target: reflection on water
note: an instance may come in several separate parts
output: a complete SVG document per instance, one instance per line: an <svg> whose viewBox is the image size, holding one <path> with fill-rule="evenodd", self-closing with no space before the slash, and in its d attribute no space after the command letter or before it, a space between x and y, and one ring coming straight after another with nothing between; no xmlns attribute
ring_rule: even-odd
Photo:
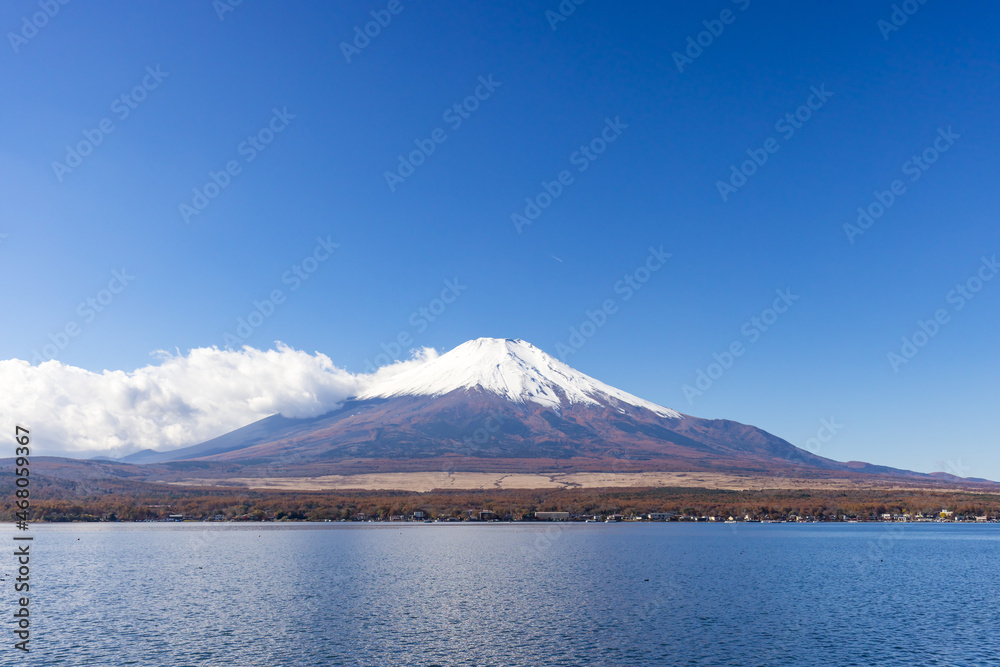
<svg viewBox="0 0 1000 667"><path fill-rule="evenodd" d="M803 664L916 665L999 665L1000 525L813 525L571 524L567 525L241 524L80 524L32 526L32 652L26 659L6 646L0 654L0 664L51 665L666 665L678 664L799 665ZM0 560L8 611L13 610L12 557ZM10 544L12 526L4 526L2 538Z"/></svg>

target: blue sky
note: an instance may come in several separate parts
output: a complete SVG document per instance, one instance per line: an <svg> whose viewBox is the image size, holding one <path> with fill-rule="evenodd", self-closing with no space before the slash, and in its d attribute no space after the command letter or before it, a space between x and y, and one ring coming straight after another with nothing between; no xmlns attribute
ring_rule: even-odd
<svg viewBox="0 0 1000 667"><path fill-rule="evenodd" d="M559 21L557 1L442 7L403 0L335 6L244 2L223 13L210 1L61 5L15 0L0 8L0 71L7 93L0 109L0 310L0 358L33 360L35 354L92 371L134 369L156 362L150 353L243 343L266 350L278 340L359 373L397 338L443 350L480 335L524 338L605 382L686 413L753 423L801 446L821 434L822 456L1000 479L1000 439L989 415L996 414L1000 280L983 280L1000 245L996 172L1000 16L991 3L909 3L905 24L890 2L849 2L827 7L753 1L617 5L589 0ZM863 233L846 231L861 207L875 211L898 179L894 199ZM571 333L610 300L612 312L581 341ZM344 52L374 13L388 24ZM905 363L890 360L915 333L922 344ZM724 369L709 367L736 342L744 352ZM546 206L530 224L516 224L511 215L532 213L526 198ZM783 314L769 313L779 289L796 296ZM650 248L672 255L646 274ZM717 376L694 394L700 370ZM942 320L924 340L919 321ZM424 145L411 172L399 163ZM732 164L752 174L730 182ZM257 301L264 312L242 331ZM79 163L66 151L84 142ZM720 180L740 187L720 195ZM263 303L278 289L281 303Z"/></svg>

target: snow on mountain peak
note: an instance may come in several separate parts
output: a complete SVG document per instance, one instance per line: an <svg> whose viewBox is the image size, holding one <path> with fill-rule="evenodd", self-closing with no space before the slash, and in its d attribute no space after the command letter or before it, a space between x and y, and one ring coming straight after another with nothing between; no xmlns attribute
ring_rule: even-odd
<svg viewBox="0 0 1000 667"><path fill-rule="evenodd" d="M605 384L574 369L525 341L518 339L479 338L462 344L445 354L420 366L403 372L360 393L358 399L383 398L410 395L442 395L458 390L478 389L496 394L516 403L532 402L558 410L564 402L615 406L616 401L645 409L667 418L683 418L680 413L644 400Z"/></svg>

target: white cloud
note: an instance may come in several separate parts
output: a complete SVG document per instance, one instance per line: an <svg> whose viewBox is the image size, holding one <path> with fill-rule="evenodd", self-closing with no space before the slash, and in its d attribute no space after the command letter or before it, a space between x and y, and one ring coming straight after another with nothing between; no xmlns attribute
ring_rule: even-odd
<svg viewBox="0 0 1000 667"><path fill-rule="evenodd" d="M31 429L35 455L96 454L120 456L146 448L166 450L202 442L276 413L295 418L314 417L337 407L345 399L390 376L438 356L430 347L415 351L412 359L380 368L373 374L352 374L335 366L329 357L320 353L309 354L278 343L276 349L262 350L246 347L238 351L203 348L191 349L186 355L158 352L159 362L130 372L105 370L100 374L50 360L37 366L18 359L0 361L0 413L6 421L14 421Z"/></svg>

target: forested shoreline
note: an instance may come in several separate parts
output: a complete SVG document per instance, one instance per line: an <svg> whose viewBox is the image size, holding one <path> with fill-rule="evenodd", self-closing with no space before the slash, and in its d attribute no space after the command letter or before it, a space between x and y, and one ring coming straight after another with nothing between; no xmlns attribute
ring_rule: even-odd
<svg viewBox="0 0 1000 667"><path fill-rule="evenodd" d="M930 490L769 490L735 491L693 488L588 488L576 489L438 490L421 493L405 491L324 491L298 492L160 485L116 479L75 481L38 476L32 480L29 522L166 520L180 516L185 520L304 520L312 521L474 518L486 517L505 520L532 520L534 512L568 512L571 518L642 517L658 513L665 520L723 519L752 520L883 521L886 515L893 519L940 518L941 510L949 510L948 520L1000 519L1000 496L994 494ZM14 520L14 477L5 475L0 478L0 520Z"/></svg>

